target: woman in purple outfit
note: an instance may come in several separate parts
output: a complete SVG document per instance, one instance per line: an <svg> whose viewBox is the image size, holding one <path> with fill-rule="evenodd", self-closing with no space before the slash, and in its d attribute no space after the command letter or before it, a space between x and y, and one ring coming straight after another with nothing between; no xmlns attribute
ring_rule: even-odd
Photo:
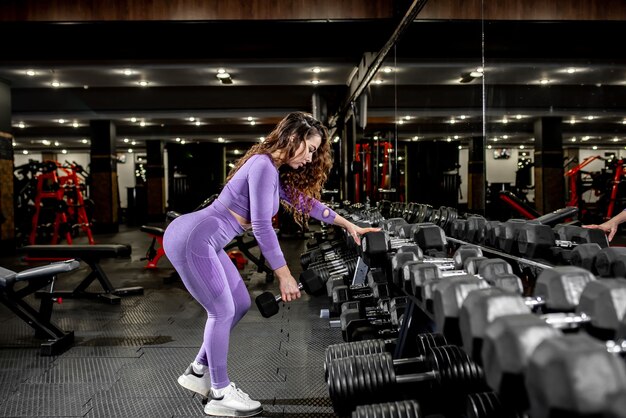
<svg viewBox="0 0 626 418"><path fill-rule="evenodd" d="M251 307L251 298L238 271L223 249L235 236L251 228L261 251L278 280L282 301L289 302L302 297L299 288L287 265L272 224L272 217L277 213L281 199L285 204L285 208L296 216L307 215L326 223L340 226L359 243L359 236L374 229L357 227L318 201L322 189L332 164L328 130L309 113L295 112L287 115L262 142L253 146L237 163L228 176L226 183L218 198L207 208L178 217L166 229L163 241L165 252L192 296L206 309L208 317L204 331L203 343L197 356L178 380L182 386L205 396L211 395L204 411L209 415L246 417L262 412L261 403L252 399L228 379L227 364L230 331Z"/></svg>

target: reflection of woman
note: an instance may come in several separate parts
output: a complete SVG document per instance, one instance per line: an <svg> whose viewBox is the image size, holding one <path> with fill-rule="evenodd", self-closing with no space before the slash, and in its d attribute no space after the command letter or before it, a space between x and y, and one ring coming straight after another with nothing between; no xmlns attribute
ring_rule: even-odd
<svg viewBox="0 0 626 418"><path fill-rule="evenodd" d="M163 240L165 252L191 294L207 311L208 317L204 331L203 343L195 360L179 378L179 383L186 388L212 398L205 407L206 414L225 416L252 416L262 411L261 403L252 399L230 380L227 371L227 359L230 331L249 309L251 304L250 297L239 273L222 248L238 235L251 226L260 249L278 279L282 300L288 302L300 298L301 294L282 253L272 223L272 218L277 212L280 199L292 204L287 208L297 216L307 214L321 221L342 227L359 243L359 236L374 229L358 227L337 214L317 200L331 166L330 146L327 130L308 113L296 112L286 116L267 137L264 142L253 146L233 168L219 197L207 208L177 217L167 228Z"/></svg>
<svg viewBox="0 0 626 418"><path fill-rule="evenodd" d="M625 221L626 221L626 210L619 213L612 218L607 221L603 223L598 225L594 224L588 225L583 226L587 228L600 229L604 231L604 232L608 234L608 240L611 241L615 235L618 230L619 225Z"/></svg>

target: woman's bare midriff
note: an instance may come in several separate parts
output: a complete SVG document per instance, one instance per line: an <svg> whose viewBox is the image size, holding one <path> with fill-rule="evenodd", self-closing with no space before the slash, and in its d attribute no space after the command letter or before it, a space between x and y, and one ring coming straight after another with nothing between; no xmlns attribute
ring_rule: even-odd
<svg viewBox="0 0 626 418"><path fill-rule="evenodd" d="M246 230L248 230L252 228L252 227L251 223L247 220L230 209L228 209L229 211L235 218L242 227Z"/></svg>

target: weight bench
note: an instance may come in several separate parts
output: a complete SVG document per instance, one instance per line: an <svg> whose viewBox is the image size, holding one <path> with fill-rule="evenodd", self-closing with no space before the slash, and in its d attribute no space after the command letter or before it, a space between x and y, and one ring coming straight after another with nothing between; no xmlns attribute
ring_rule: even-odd
<svg viewBox="0 0 626 418"><path fill-rule="evenodd" d="M55 297L50 293L44 293L48 296L41 299L39 311L23 300L28 295L35 292L48 284L52 284L58 274L71 271L77 269L81 263L75 260L68 260L25 270L20 272L16 272L0 267L0 301L36 331L34 337L47 340L41 344L41 356L47 356L58 355L67 349L74 341L74 331L62 331L58 326L51 321L52 307L54 302L61 303L61 299ZM27 282L26 286L16 288L16 284L20 282Z"/></svg>
<svg viewBox="0 0 626 418"><path fill-rule="evenodd" d="M163 248L163 236L165 229L155 226L146 225L142 225L140 228L141 231L147 233L152 239L151 245L148 249L145 257L140 259L148 261L144 268L149 269L156 269L159 259L165 255ZM155 248L158 242L158 248Z"/></svg>
<svg viewBox="0 0 626 418"><path fill-rule="evenodd" d="M113 304L119 304L122 296L143 294L143 287L114 288L100 264L101 259L114 258L130 258L131 252L131 245L113 244L96 244L94 245L29 245L21 248L20 252L25 253L28 258L46 257L76 259L84 262L91 268L91 272L82 280L74 290L56 290L52 292L54 296L68 298L95 298ZM105 292L90 292L86 290L96 278ZM40 292L35 295L40 296Z"/></svg>

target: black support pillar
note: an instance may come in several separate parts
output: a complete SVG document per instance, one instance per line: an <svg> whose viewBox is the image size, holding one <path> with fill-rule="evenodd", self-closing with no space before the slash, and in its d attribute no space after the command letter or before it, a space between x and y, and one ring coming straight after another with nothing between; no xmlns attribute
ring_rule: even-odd
<svg viewBox="0 0 626 418"><path fill-rule="evenodd" d="M343 177L342 182L342 200L346 200L354 202L355 196L355 187L362 187L359 185L355 185L355 179L354 172L352 169L354 159L356 139L357 134L356 127L356 119L353 115L345 120L343 139L341 143L341 164Z"/></svg>
<svg viewBox="0 0 626 418"><path fill-rule="evenodd" d="M90 124L91 132L91 162L90 171L91 177L90 196L95 204L93 216L93 233L107 233L118 232L119 228L118 216L119 202L119 197L116 156L116 147L115 143L116 135L115 125L109 120L92 120Z"/></svg>
<svg viewBox="0 0 626 418"><path fill-rule="evenodd" d="M545 214L563 207L565 199L564 194L564 180L562 136L562 118L558 117L544 117L535 121L534 127L535 141L535 205L538 212Z"/></svg>
<svg viewBox="0 0 626 418"><path fill-rule="evenodd" d="M485 162L485 140L483 136L477 136L472 138L469 150L468 173L468 208L471 212L484 215L486 203L486 185Z"/></svg>
<svg viewBox="0 0 626 418"><path fill-rule="evenodd" d="M14 201L13 178L13 137L11 133L11 94L10 87L6 84L0 81L0 249L4 255L15 250L15 222Z"/></svg>
<svg viewBox="0 0 626 418"><path fill-rule="evenodd" d="M153 222L162 221L164 218L164 164L163 153L164 149L163 142L159 140L148 140L146 143L147 158L146 175L147 197L147 216L149 221Z"/></svg>

